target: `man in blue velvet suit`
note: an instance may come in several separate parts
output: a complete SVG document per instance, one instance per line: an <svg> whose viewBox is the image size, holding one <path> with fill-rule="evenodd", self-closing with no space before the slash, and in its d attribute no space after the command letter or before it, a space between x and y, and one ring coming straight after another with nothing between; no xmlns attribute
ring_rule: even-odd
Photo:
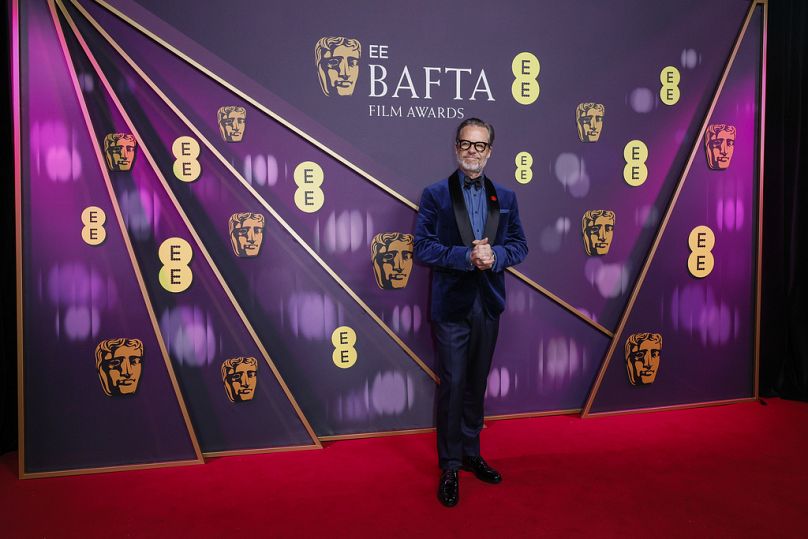
<svg viewBox="0 0 808 539"><path fill-rule="evenodd" d="M515 193L493 183L483 172L492 151L494 128L476 117L462 121L456 132L455 146L458 168L450 177L429 186L423 191L415 229L414 259L432 267L431 310L432 329L438 357L437 366L440 382L438 391L436 424L439 467L442 471L438 489L438 499L448 507L455 506L459 498L458 470L472 471L478 479L491 483L500 483L501 475L480 456L480 433L483 426L485 389L498 334L499 318L506 304L504 269L522 261L529 250L520 221Z"/></svg>

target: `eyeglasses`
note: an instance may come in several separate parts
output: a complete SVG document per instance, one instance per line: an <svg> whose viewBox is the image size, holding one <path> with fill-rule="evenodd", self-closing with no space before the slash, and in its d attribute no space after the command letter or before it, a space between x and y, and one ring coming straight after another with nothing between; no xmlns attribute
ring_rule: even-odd
<svg viewBox="0 0 808 539"><path fill-rule="evenodd" d="M469 149L473 145L476 151L481 153L491 146L488 142L474 142L466 140L457 140L456 145L461 151L465 151Z"/></svg>

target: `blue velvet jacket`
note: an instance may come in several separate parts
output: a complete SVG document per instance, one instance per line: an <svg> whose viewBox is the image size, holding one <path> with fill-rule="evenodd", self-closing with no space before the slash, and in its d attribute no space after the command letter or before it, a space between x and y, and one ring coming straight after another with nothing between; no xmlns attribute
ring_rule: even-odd
<svg viewBox="0 0 808 539"><path fill-rule="evenodd" d="M487 217L484 236L488 238L497 259L495 267L490 270L480 271L470 265L467 257L474 237L457 171L448 178L426 187L423 192L415 228L414 256L417 261L432 267L431 307L431 319L436 322L461 320L470 312L475 297L479 291L486 312L491 316L498 316L504 310L506 298L504 270L523 261L528 251L527 242L520 221L515 193L485 178Z"/></svg>

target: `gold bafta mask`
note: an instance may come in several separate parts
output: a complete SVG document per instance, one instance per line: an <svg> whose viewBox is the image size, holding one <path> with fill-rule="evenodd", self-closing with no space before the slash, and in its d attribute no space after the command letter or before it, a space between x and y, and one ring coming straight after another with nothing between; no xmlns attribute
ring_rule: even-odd
<svg viewBox="0 0 808 539"><path fill-rule="evenodd" d="M258 361L253 357L238 357L224 360L221 367L221 374L227 396L231 402L240 402L252 400L254 396L257 384L257 377Z"/></svg>
<svg viewBox="0 0 808 539"><path fill-rule="evenodd" d="M104 141L104 154L109 171L130 171L134 160L137 143L133 135L124 133L112 133L105 136Z"/></svg>
<svg viewBox="0 0 808 539"><path fill-rule="evenodd" d="M263 239L265 224L265 220L262 214L247 212L241 213L233 214L229 220L229 231L233 250L236 256L241 257L252 257L257 256L260 250Z"/></svg>
<svg viewBox="0 0 808 539"><path fill-rule="evenodd" d="M735 126L723 124L709 124L706 130L704 142L708 167L713 170L723 170L729 168L733 153L736 135L736 130Z"/></svg>
<svg viewBox="0 0 808 539"><path fill-rule="evenodd" d="M142 371L143 345L139 339L131 339L119 338L105 340L98 344L95 350L96 367L103 391L107 396L124 395L130 395L136 392Z"/></svg>
<svg viewBox="0 0 808 539"><path fill-rule="evenodd" d="M648 385L654 382L657 374L661 358L662 340L661 334L655 333L639 333L630 335L625 344L625 358L629 382L633 385Z"/></svg>
<svg viewBox="0 0 808 539"><path fill-rule="evenodd" d="M327 96L335 94L342 96L352 95L357 81L359 70L359 60L361 56L361 44L357 39L342 37L322 37L315 46L315 61L322 92Z"/></svg>
<svg viewBox="0 0 808 539"><path fill-rule="evenodd" d="M590 210L585 212L582 218L582 233L585 250L587 255L592 256L601 256L607 254L613 239L615 220L615 212L608 210Z"/></svg>
<svg viewBox="0 0 808 539"><path fill-rule="evenodd" d="M591 102L589 103L583 103L579 104L576 110L576 121L579 140L582 142L597 142L602 132L605 113L605 105Z"/></svg>
<svg viewBox="0 0 808 539"><path fill-rule="evenodd" d="M246 126L246 108L239 106L225 106L218 109L217 115L221 136L225 142L239 142L242 140Z"/></svg>
<svg viewBox="0 0 808 539"><path fill-rule="evenodd" d="M371 243L371 255L376 282L382 290L403 289L407 284L413 266L413 238L412 234L396 233L382 233L375 235Z"/></svg>

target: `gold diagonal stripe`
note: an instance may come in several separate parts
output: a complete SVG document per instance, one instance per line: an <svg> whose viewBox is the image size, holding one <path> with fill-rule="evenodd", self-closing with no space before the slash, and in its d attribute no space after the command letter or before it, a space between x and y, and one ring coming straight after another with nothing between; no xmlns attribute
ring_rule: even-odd
<svg viewBox="0 0 808 539"><path fill-rule="evenodd" d="M243 186L272 216L340 286L405 353L437 383L439 377L414 353L354 291L311 247L249 183L202 133L157 86L100 25L80 6L73 2L85 17L129 65L149 86L163 101L204 144Z"/></svg>
<svg viewBox="0 0 808 539"><path fill-rule="evenodd" d="M588 317L573 307L568 303L548 290L542 292L550 299L558 304L577 317L600 331L608 337L613 337L613 333L602 325ZM514 268L509 268L510 272L530 286L537 289L540 288L540 285Z"/></svg>
<svg viewBox="0 0 808 539"><path fill-rule="evenodd" d="M246 101L305 140L341 163L386 193L415 211L419 210L417 205L341 155L302 130L238 88L201 64L103 0L93 0L118 18L219 84ZM513 268L506 270L549 299L599 331L610 337L614 334L610 331L591 319L547 289ZM89 20L91 16L79 5L77 0L70 0ZM99 27L94 21L94 26Z"/></svg>
<svg viewBox="0 0 808 539"><path fill-rule="evenodd" d="M763 33L761 57L762 63L760 77L761 84L759 97L761 109L759 120L759 146L758 192L757 233L755 311L755 334L754 338L755 354L755 368L754 393L755 399L759 399L760 357L760 346L761 330L760 326L761 316L762 274L762 261L764 190L764 174L766 106L766 91L768 20L768 1L762 1L763 17Z"/></svg>
<svg viewBox="0 0 808 539"><path fill-rule="evenodd" d="M749 9L741 29L735 41L734 46L722 73L720 80L704 118L691 150L689 158L683 171L678 180L673 194L641 270L632 290L629 300L622 314L618 325L589 395L581 415L585 417L589 416L591 408L614 353L632 310L637 297L641 289L666 228L677 202L694 159L698 151L705 131L721 93L753 14L757 4L753 2Z"/></svg>
<svg viewBox="0 0 808 539"><path fill-rule="evenodd" d="M12 30L11 42L13 127L14 131L14 170L15 192L15 215L16 229L15 233L16 273L17 367L17 393L18 407L17 411L18 455L18 475L21 479L25 474L25 453L24 372L24 316L23 285L22 192L21 143L21 91L20 64L21 60L19 31L20 25L18 0L12 0L11 22Z"/></svg>
<svg viewBox="0 0 808 539"><path fill-rule="evenodd" d="M314 444L318 447L322 447L320 442L275 365L222 276L190 221L178 202L151 154L110 84L66 9L61 0L56 0L62 12L110 97L129 128L138 141L142 151L172 202L209 266L217 278L219 282L263 356L306 429ZM100 149L96 149L100 160ZM130 251L130 257L135 255Z"/></svg>
<svg viewBox="0 0 808 539"><path fill-rule="evenodd" d="M98 139L91 121L88 110L81 91L71 56L55 9L53 0L48 0L48 5L70 75L73 88L75 92L98 164L101 171L110 200L115 212L118 225L127 250L132 269L134 273L157 340L182 416L198 462L204 462L199 444L194 430L169 357L165 342L152 306L140 268L137 262L128 232L110 180L106 165L98 144ZM60 3L60 9L64 10ZM68 17L68 22L72 22Z"/></svg>

